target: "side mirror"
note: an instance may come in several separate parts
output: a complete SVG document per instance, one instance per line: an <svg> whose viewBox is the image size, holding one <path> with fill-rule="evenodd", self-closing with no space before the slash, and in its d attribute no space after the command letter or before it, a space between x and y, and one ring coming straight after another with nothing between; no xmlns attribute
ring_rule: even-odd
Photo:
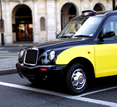
<svg viewBox="0 0 117 107"><path fill-rule="evenodd" d="M115 36L115 32L113 31L109 31L105 32L105 33L101 35L100 39L108 38L111 37Z"/></svg>

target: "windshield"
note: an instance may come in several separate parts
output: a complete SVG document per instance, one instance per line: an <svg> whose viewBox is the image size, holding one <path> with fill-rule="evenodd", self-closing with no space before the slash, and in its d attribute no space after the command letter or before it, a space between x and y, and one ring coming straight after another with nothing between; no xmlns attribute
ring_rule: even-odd
<svg viewBox="0 0 117 107"><path fill-rule="evenodd" d="M102 17L96 16L92 17L80 17L69 22L58 36L58 38L65 38L78 37L82 37L80 36L87 37L92 37L96 31L99 25L102 20Z"/></svg>

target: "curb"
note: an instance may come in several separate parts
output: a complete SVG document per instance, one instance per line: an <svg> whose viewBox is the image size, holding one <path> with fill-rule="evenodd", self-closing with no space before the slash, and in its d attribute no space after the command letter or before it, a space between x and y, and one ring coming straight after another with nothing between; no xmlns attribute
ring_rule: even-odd
<svg viewBox="0 0 117 107"><path fill-rule="evenodd" d="M0 45L1 48L10 47L27 47L38 44L36 43L32 43L28 44L7 44L3 46Z"/></svg>
<svg viewBox="0 0 117 107"><path fill-rule="evenodd" d="M0 71L0 75L5 75L17 73L17 70L15 69L11 70L6 70Z"/></svg>

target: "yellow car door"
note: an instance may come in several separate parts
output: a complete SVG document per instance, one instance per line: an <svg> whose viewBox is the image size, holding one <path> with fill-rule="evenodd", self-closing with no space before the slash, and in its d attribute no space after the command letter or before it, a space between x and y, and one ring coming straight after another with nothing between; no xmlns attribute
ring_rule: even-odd
<svg viewBox="0 0 117 107"><path fill-rule="evenodd" d="M103 33L104 34L106 32L113 31L115 32L115 36L114 37L104 38L103 40L97 39L97 44L94 45L95 49L95 76L97 77L101 77L108 76L117 75L117 36L116 38L117 32L116 33L117 27L117 18L115 17L116 18L111 18L104 24Z"/></svg>
<svg viewBox="0 0 117 107"><path fill-rule="evenodd" d="M107 76L116 75L117 73L117 43L112 43L114 44L101 44L95 45L95 54L96 68L95 72L96 76L96 77L100 77Z"/></svg>

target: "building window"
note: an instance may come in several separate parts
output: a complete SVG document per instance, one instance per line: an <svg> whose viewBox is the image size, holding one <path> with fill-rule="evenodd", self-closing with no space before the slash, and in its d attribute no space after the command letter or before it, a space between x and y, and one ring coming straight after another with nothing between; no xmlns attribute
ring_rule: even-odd
<svg viewBox="0 0 117 107"><path fill-rule="evenodd" d="M43 17L40 18L40 22L41 24L40 25L41 31L45 31L46 30L45 27L45 18Z"/></svg>
<svg viewBox="0 0 117 107"><path fill-rule="evenodd" d="M99 11L104 11L105 9L104 5L101 3L97 3L94 7L94 9L92 10Z"/></svg>
<svg viewBox="0 0 117 107"><path fill-rule="evenodd" d="M68 22L77 15L77 10L74 4L72 3L68 3L64 4L61 10L61 28L63 29Z"/></svg>

